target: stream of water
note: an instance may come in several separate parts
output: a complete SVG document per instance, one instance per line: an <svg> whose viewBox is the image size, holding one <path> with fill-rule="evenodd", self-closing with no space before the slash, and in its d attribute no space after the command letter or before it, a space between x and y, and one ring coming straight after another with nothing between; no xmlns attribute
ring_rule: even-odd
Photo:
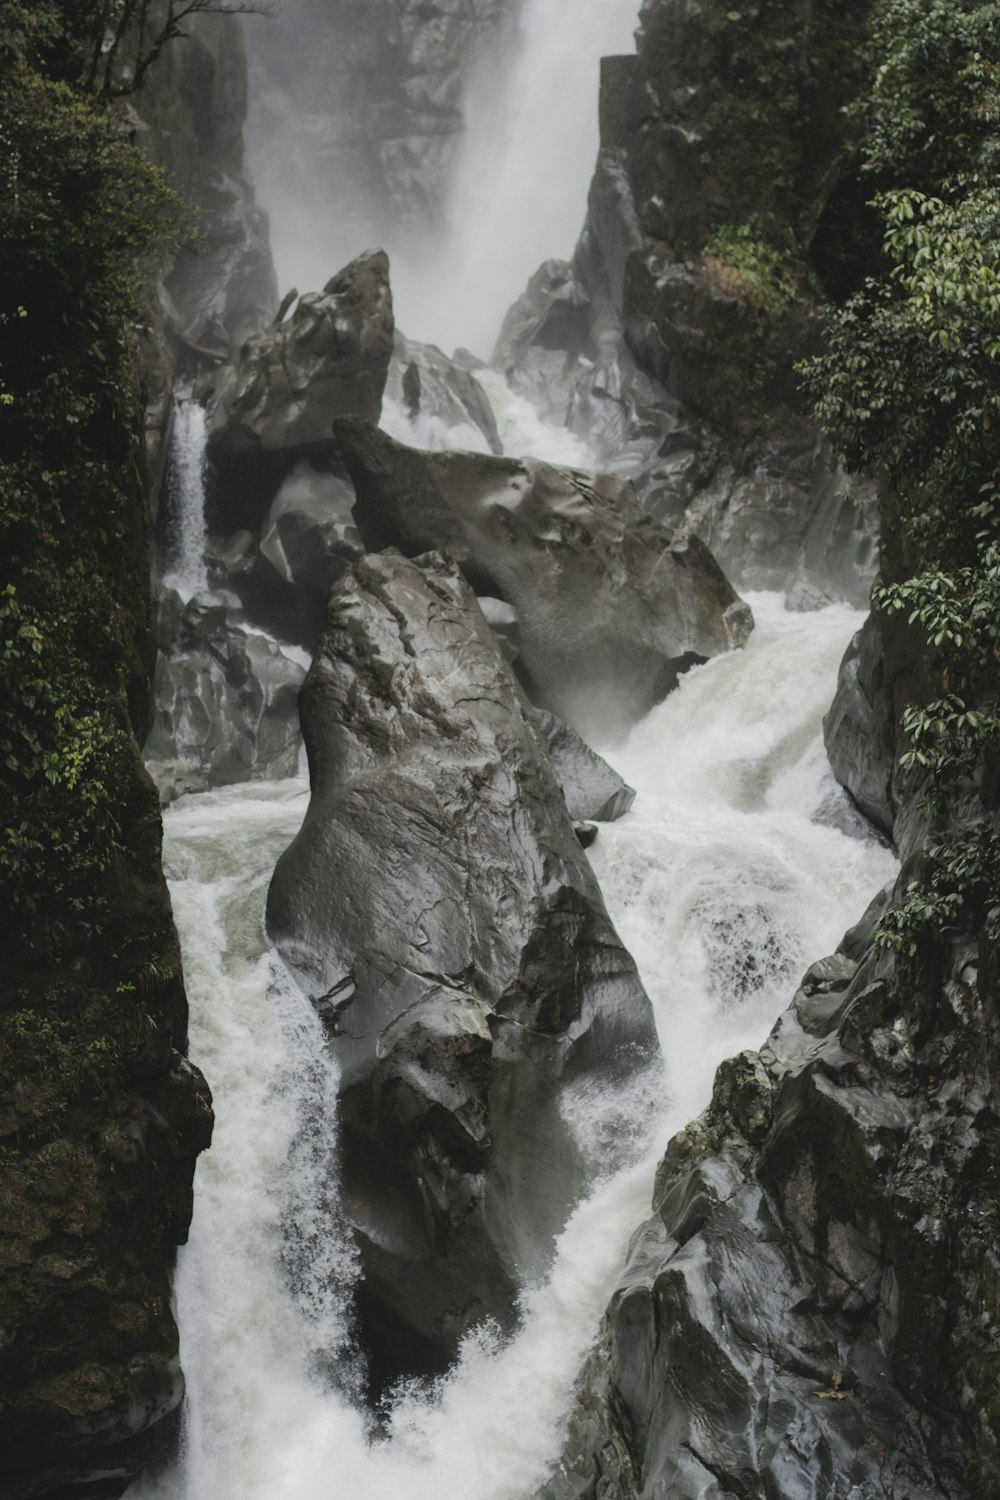
<svg viewBox="0 0 1000 1500"><path fill-rule="evenodd" d="M842 605L809 615L788 614L777 595L753 598L759 625L747 648L697 669L610 754L639 791L633 812L602 831L591 853L611 911L653 1000L669 1075L655 1145L642 1162L593 1190L560 1239L549 1282L526 1294L522 1331L504 1346L485 1333L470 1339L458 1364L441 1385L400 1393L378 1440L351 1389L350 1289L356 1265L327 1188L336 1080L315 1015L264 940L263 903L274 861L298 828L308 796L302 781L240 787L183 799L166 814L166 851L191 1003L191 1051L212 1082L217 1113L216 1142L199 1164L191 1242L181 1255L176 1287L183 1359L189 1385L182 1453L176 1467L139 1487L148 1500L467 1500L527 1500L556 1454L573 1382L624 1259L629 1237L648 1211L654 1165L668 1137L704 1106L718 1060L763 1040L806 963L831 949L895 866L888 851L812 820L836 793L822 751L819 728L845 642L860 618Z"/></svg>

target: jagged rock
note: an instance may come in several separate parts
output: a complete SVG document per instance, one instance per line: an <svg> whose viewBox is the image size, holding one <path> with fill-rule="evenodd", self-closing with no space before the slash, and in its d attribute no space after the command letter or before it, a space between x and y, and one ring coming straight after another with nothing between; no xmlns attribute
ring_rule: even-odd
<svg viewBox="0 0 1000 1500"><path fill-rule="evenodd" d="M572 727L551 714L536 709L535 715L557 779L561 787L571 819L582 821L615 821L629 811L635 799L635 792L606 761L586 744Z"/></svg>
<svg viewBox="0 0 1000 1500"><path fill-rule="evenodd" d="M326 634L302 692L301 707L313 792L302 830L277 866L268 898L268 928L323 1015L342 1073L338 1148L345 1203L360 1244L367 1334L385 1374L441 1363L470 1324L490 1316L509 1328L516 1291L541 1272L598 1151L612 1158L628 1149L630 1098L658 1057L650 1006L609 919L522 697L468 586L452 563L437 554L410 561L391 552L357 562L332 590ZM587 1118L574 1115L570 1102L575 1086L587 1086Z"/></svg>
<svg viewBox="0 0 1000 1500"><path fill-rule="evenodd" d="M513 386L594 444L601 469L628 472L651 515L700 535L738 588L808 588L864 606L874 577L878 522L871 495L837 467L805 409L793 365L817 350L816 285L833 270L837 229L823 218L843 176L850 123L842 106L855 96L861 49L845 46L844 35L861 35L870 0L843 6L734 11L722 0L691 6L671 0L645 5L637 56L603 59L601 76L601 149L589 196L587 220L571 264L546 262L508 316L493 359ZM749 245L764 223L787 226L786 241L809 247L786 267L799 293L764 310L755 303L753 282L713 239L714 231L743 234ZM798 101L792 115L771 107L780 76ZM781 181L798 184L792 194L774 190L779 161Z"/></svg>
<svg viewBox="0 0 1000 1500"><path fill-rule="evenodd" d="M878 618L873 614L854 637L841 665L835 699L824 721L824 739L834 773L859 808L884 833L892 839L896 812L893 783L896 761L896 726L891 697L887 692L882 637Z"/></svg>
<svg viewBox="0 0 1000 1500"><path fill-rule="evenodd" d="M686 667L744 642L753 620L704 546L695 538L677 539L638 508L627 481L556 468L540 462L455 453L424 454L402 446L364 422L348 418L334 424L338 449L357 490L356 521L369 550L395 545L411 557L433 547L448 550L478 592L503 599L517 612L520 654L517 668L533 700L564 718L590 739L622 733L668 692Z"/></svg>
<svg viewBox="0 0 1000 1500"><path fill-rule="evenodd" d="M207 421L213 459L252 450L297 449L328 441L332 419L350 411L377 423L392 347L393 325L388 258L381 250L371 250L353 261L328 281L322 292L301 296L289 320L243 345L235 365L227 368L213 383Z"/></svg>
<svg viewBox="0 0 1000 1500"><path fill-rule="evenodd" d="M832 958L814 965L762 1051L722 1065L709 1111L672 1142L658 1175L655 1217L636 1235L628 1265L609 1307L600 1343L584 1372L562 1460L539 1500L653 1500L653 1496L773 1495L776 1500L891 1500L903 1494L934 1500L963 1500L995 1494L1000 1410L996 1397L1000 1339L994 1294L999 1263L995 1225L1000 1189L994 1170L991 1053L997 998L995 970L986 971L975 941L960 936L924 945L919 965L872 947L869 939L884 897Z"/></svg>
<svg viewBox="0 0 1000 1500"><path fill-rule="evenodd" d="M281 778L297 772L301 742L298 725L297 700L306 667L266 635L245 628L238 620L239 600L230 593L199 594L184 607L173 591L161 602L158 657L155 678L155 717L144 747L146 762L164 805L180 794L249 780Z"/></svg>
<svg viewBox="0 0 1000 1500"><path fill-rule="evenodd" d="M385 393L388 402L395 403L395 424L382 424L404 441L414 441L424 448L467 447L477 451L501 454L503 449L494 413L485 392L473 373L445 356L436 346L409 340L397 332Z"/></svg>
<svg viewBox="0 0 1000 1500"><path fill-rule="evenodd" d="M361 556L364 549L352 515L355 497L353 488L341 477L303 461L292 470L273 501L260 537L259 551L283 581L291 585L312 589L326 598L330 588L350 562Z"/></svg>
<svg viewBox="0 0 1000 1500"><path fill-rule="evenodd" d="M225 365L200 389L207 406L208 453L214 476L209 496L209 520L212 527L227 532L242 526L257 527L291 467L307 456L321 462L329 453L333 418L353 412L377 423L393 344L393 320L388 259L381 250L371 250L354 260L327 283L322 292L301 296L290 318L241 346L233 363Z"/></svg>

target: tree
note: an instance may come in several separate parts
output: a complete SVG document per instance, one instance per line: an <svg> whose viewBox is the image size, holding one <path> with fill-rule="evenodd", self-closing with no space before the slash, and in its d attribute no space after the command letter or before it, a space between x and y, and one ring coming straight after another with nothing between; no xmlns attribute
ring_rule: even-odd
<svg viewBox="0 0 1000 1500"><path fill-rule="evenodd" d="M272 7L241 0L94 0L90 9L90 57L86 86L108 100L134 94L141 88L149 71L169 42L187 36L186 26L200 14L271 14Z"/></svg>

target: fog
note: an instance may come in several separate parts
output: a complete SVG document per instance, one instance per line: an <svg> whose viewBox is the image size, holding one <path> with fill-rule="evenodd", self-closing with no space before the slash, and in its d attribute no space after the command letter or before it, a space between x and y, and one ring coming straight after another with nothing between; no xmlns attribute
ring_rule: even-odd
<svg viewBox="0 0 1000 1500"><path fill-rule="evenodd" d="M587 192L598 148L597 100L600 56L633 51L638 0L525 0L519 15L498 23L499 0L481 26L451 37L423 38L406 65L428 70L405 80L405 96L421 101L400 117L399 130L426 128L428 134L392 137L390 104L375 102L385 70L401 66L395 36L381 63L377 55L361 82L308 52L317 0L285 0L277 24L258 18L246 28L255 78L248 127L249 165L270 220L280 289L316 290L343 264L374 242L390 252L397 323L411 337L489 357L505 312L543 259L570 257L585 215ZM375 144L351 136L351 111L369 108L383 135ZM320 44L340 57L334 6L327 12ZM461 130L446 128L448 99ZM355 31L366 23L349 17L338 24ZM290 69L286 49L297 49L301 60Z"/></svg>

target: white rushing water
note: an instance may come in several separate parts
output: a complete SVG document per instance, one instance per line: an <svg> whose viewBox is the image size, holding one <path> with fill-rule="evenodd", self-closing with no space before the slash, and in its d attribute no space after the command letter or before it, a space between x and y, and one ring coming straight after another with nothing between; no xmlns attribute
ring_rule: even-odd
<svg viewBox="0 0 1000 1500"><path fill-rule="evenodd" d="M208 586L204 556L205 544L205 496L207 435L205 410L196 401L180 398L176 401L170 435L168 492L170 509L168 532L168 552L163 582L176 589L185 601Z"/></svg>
<svg viewBox="0 0 1000 1500"><path fill-rule="evenodd" d="M263 939L263 902L271 869L304 815L307 792L301 781L243 787L183 799L166 814L166 850L192 1008L191 1051L212 1082L218 1122L212 1151L199 1163L191 1241L180 1257L177 1299L189 1393L180 1465L138 1488L150 1500L526 1500L556 1455L571 1388L636 1227L647 1213L655 1164L667 1138L705 1105L717 1061L764 1038L806 964L831 949L895 866L887 851L810 820L834 789L821 747L820 721L857 614L839 605L812 615L787 614L775 596L753 599L759 625L747 648L694 671L611 755L639 792L633 812L602 830L592 854L609 906L654 1002L669 1074L655 1146L641 1164L594 1189L560 1239L550 1281L527 1295L523 1331L502 1348L485 1336L471 1340L451 1376L432 1392L415 1388L392 1409L386 1437L373 1442L359 1405L343 1392L352 1353L345 1303L355 1264L331 1199L332 1115L336 1081L316 1017Z"/></svg>
<svg viewBox="0 0 1000 1500"><path fill-rule="evenodd" d="M464 83L466 131L445 207L446 220L428 240L414 235L404 216L378 233L390 257L396 321L409 337L437 343L448 350L463 344L485 359L490 356L504 315L543 259L570 256L584 219L588 187L597 155L599 60L603 55L633 52L639 0L523 0L515 44L501 57L489 55ZM271 240L281 289L319 290L339 267L367 248L371 230L356 225L328 189L330 144L322 125L302 131L295 119L262 127L251 100L248 160L271 220ZM324 108L338 110L335 96L297 101L321 120ZM265 51L272 41L266 24L248 31L249 45ZM413 149L406 138L388 142L406 155ZM300 0L287 0L282 8L291 19ZM322 189L310 196L301 184L310 179Z"/></svg>

